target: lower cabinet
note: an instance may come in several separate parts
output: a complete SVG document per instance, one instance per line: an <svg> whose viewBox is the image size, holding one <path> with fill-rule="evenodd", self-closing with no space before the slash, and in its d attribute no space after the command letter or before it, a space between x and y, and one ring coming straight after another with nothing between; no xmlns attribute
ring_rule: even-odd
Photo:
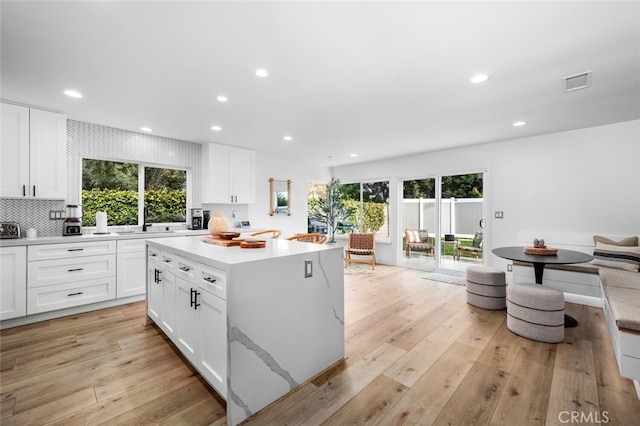
<svg viewBox="0 0 640 426"><path fill-rule="evenodd" d="M140 295L145 293L145 286L146 254L145 241L141 239L134 239L130 240L123 240L117 241L117 273L116 296L118 298Z"/></svg>
<svg viewBox="0 0 640 426"><path fill-rule="evenodd" d="M27 311L28 315L68 308L92 303L115 299L116 295L116 248L115 241L108 242L85 242L32 246L28 247Z"/></svg>
<svg viewBox="0 0 640 426"><path fill-rule="evenodd" d="M189 361L221 396L226 399L227 361L227 334L226 301L220 296L226 294L226 278L224 272L163 251L159 253L149 246L147 260L148 264L149 288L147 295L149 316L167 335ZM167 259L171 259L173 273L163 269L164 263Z"/></svg>
<svg viewBox="0 0 640 426"><path fill-rule="evenodd" d="M27 261L26 246L19 247L0 247L0 320L10 319L26 315L27 283Z"/></svg>

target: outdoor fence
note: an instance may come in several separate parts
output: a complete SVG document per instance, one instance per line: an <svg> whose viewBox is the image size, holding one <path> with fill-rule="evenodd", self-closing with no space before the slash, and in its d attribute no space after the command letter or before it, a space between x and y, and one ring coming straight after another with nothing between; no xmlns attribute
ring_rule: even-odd
<svg viewBox="0 0 640 426"><path fill-rule="evenodd" d="M483 216L483 198L451 198L449 199L443 199L441 204L442 208L441 222L442 224L442 233L453 234L466 237L473 237L477 231L481 231L479 223ZM402 229L416 230L425 229L433 236L436 228L436 206L435 199L404 199L402 211Z"/></svg>

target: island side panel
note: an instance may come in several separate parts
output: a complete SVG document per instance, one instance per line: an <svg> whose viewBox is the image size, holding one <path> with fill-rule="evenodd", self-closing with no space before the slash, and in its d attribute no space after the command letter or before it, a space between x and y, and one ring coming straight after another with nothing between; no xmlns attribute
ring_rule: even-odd
<svg viewBox="0 0 640 426"><path fill-rule="evenodd" d="M227 291L228 361L227 421L229 425L237 424L344 357L344 281L342 248L336 248L230 266L228 279L229 285ZM305 260L312 260L313 277L305 278Z"/></svg>

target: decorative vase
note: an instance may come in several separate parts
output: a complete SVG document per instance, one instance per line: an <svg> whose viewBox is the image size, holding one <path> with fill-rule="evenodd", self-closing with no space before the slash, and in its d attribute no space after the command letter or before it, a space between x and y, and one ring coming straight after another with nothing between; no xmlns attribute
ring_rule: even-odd
<svg viewBox="0 0 640 426"><path fill-rule="evenodd" d="M213 216L209 221L208 225L208 229L211 235L216 236L223 232L227 231L229 227L229 223L227 219L222 212L216 212Z"/></svg>

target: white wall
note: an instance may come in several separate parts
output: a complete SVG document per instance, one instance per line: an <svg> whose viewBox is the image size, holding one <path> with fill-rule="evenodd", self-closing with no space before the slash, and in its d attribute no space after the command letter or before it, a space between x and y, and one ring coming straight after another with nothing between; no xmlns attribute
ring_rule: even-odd
<svg viewBox="0 0 640 426"><path fill-rule="evenodd" d="M374 178L390 178L391 219L390 224L393 235L391 244L377 244L377 259L380 263L397 264L399 250L398 227L399 208L398 203L399 181L405 178L414 178L479 171L486 171L484 193L488 216L485 240L489 250L494 247L516 244L518 231L537 231L544 238L544 232L615 235L640 235L640 119L610 125L463 148L447 150L335 168L332 175L345 182ZM503 268L506 261L489 255L488 264ZM497 210L504 211L504 219L494 219L492 213Z"/></svg>
<svg viewBox="0 0 640 426"><path fill-rule="evenodd" d="M274 229L279 229L283 232L280 238L285 238L295 234L307 232L307 184L311 182L328 182L331 177L329 168L309 164L299 160L278 157L262 152L256 152L256 203L248 206L249 219L253 228ZM291 209L292 215L269 215L269 178L277 180L292 180Z"/></svg>

